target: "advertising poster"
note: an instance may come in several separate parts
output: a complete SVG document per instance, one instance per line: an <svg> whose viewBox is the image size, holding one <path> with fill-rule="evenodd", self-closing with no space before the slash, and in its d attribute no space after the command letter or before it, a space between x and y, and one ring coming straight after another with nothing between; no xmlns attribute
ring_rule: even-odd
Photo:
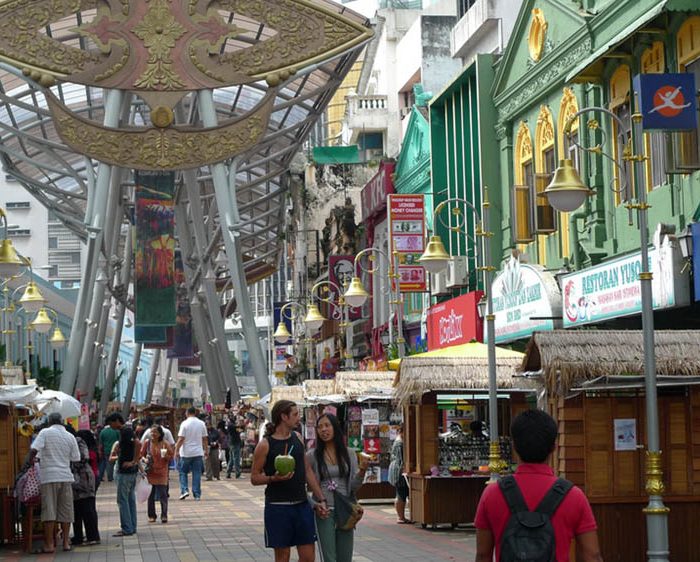
<svg viewBox="0 0 700 562"><path fill-rule="evenodd" d="M389 226L390 248L398 253L398 273L400 277L399 283L401 292L422 292L427 290L427 276L424 267L417 263L425 248L425 218L424 195L416 195L390 194L389 199Z"/></svg>
<svg viewBox="0 0 700 562"><path fill-rule="evenodd" d="M614 435L615 451L627 451L636 450L637 446L637 442L636 419L614 419Z"/></svg>
<svg viewBox="0 0 700 562"><path fill-rule="evenodd" d="M362 412L362 423L364 427L369 425L376 426L379 424L379 411L376 409L363 409Z"/></svg>
<svg viewBox="0 0 700 562"><path fill-rule="evenodd" d="M346 285L349 284L354 274L354 256L331 255L329 258L329 281L340 287L342 291ZM350 321L362 319L362 311L361 307L350 307L348 312ZM342 321L341 312L337 307L329 306L328 311L330 318L338 321ZM325 294L321 293L321 297L334 302L338 302L338 295L332 294Z"/></svg>
<svg viewBox="0 0 700 562"><path fill-rule="evenodd" d="M467 343L474 340L481 341L483 337L483 322L477 311L477 306L483 295L483 291L474 291L427 308L426 318L428 351Z"/></svg>

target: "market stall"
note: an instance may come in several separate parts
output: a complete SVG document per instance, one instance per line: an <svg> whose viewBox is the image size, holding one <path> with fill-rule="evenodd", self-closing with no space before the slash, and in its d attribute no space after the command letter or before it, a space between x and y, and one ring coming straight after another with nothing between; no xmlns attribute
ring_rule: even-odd
<svg viewBox="0 0 700 562"><path fill-rule="evenodd" d="M358 499L394 498L395 490L388 481L388 471L391 449L402 419L401 411L395 408L393 402L393 371L343 371L336 374L335 392L343 397L344 401L340 417L345 426L349 447L357 452L362 451L373 456L365 476L365 482L358 492Z"/></svg>
<svg viewBox="0 0 700 562"><path fill-rule="evenodd" d="M459 524L472 522L481 493L487 480L488 438L484 433L488 416L488 375L487 346L479 343L470 343L403 358L394 381L394 396L404 415L404 466L409 484L411 519L423 525ZM497 347L496 358L498 393L498 412L502 459L512 463L510 442L507 436L511 418L535 401L531 384L514 376L524 354Z"/></svg>
<svg viewBox="0 0 700 562"><path fill-rule="evenodd" d="M617 561L621 552L626 560L644 560L647 546L644 508L647 503L645 468L646 423L642 335L641 331L560 330L534 334L528 345L522 369L523 373L539 381L546 393L541 403L557 420L559 429L558 446L552 461L556 472L583 488L591 504L600 530L599 536L603 558ZM670 549L674 560L697 560L700 531L700 384L700 331L655 331L655 347L663 480L665 485L664 504L669 508L668 521Z"/></svg>

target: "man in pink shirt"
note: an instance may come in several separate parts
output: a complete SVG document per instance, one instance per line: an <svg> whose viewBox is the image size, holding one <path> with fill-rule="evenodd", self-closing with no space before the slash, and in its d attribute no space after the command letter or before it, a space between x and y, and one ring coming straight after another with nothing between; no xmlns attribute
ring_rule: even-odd
<svg viewBox="0 0 700 562"><path fill-rule="evenodd" d="M520 462L514 476L516 483L529 510L533 512L557 480L547 461L554 448L557 435L557 425L551 416L541 410L527 410L516 417L511 424L511 434L514 448L518 455ZM551 523L555 538L556 562L568 562L571 541L576 540L576 562L603 562L598 543L597 526L589 502L581 489L574 485L566 494L551 518ZM475 519L475 526L477 530L477 547L476 562L492 562L495 549L496 560L501 561L501 544L504 532L512 514L499 485L489 485L481 496Z"/></svg>

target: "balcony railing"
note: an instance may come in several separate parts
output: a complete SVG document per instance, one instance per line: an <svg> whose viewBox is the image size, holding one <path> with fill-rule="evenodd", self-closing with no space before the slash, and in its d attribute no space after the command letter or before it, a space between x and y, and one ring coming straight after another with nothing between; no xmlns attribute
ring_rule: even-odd
<svg viewBox="0 0 700 562"><path fill-rule="evenodd" d="M387 107L387 95L353 95L348 97L348 107L350 116L356 115L360 113L386 111Z"/></svg>

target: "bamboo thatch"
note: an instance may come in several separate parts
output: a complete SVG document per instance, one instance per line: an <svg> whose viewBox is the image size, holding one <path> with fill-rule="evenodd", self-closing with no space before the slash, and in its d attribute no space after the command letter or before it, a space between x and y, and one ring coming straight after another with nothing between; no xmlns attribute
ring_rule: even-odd
<svg viewBox="0 0 700 562"><path fill-rule="evenodd" d="M521 369L525 371L542 371L548 392L553 396L564 395L572 388L588 380L603 376L644 375L644 352L642 332L633 330L557 330L532 334ZM656 369L657 375L674 376L700 376L700 331L658 331L654 332L655 344Z"/></svg>
<svg viewBox="0 0 700 562"><path fill-rule="evenodd" d="M311 379L303 381L304 394L307 398L327 396L336 394L336 381L333 379Z"/></svg>
<svg viewBox="0 0 700 562"><path fill-rule="evenodd" d="M484 390L489 388L488 375L488 360L484 357L426 357L414 356L404 358L396 376L394 396L401 406L409 403L412 397L419 399L425 393L438 390ZM510 389L523 386L515 382L513 378L522 361L521 357L496 357L496 364L497 386L502 389Z"/></svg>
<svg viewBox="0 0 700 562"><path fill-rule="evenodd" d="M280 385L272 387L270 398L269 406L270 410L278 400L290 400L299 404L304 402L304 394L303 387L300 385L287 386L289 385Z"/></svg>
<svg viewBox="0 0 700 562"><path fill-rule="evenodd" d="M392 384L394 375L394 371L341 371L336 374L336 393L352 398L376 394L386 394L389 398L392 393Z"/></svg>

